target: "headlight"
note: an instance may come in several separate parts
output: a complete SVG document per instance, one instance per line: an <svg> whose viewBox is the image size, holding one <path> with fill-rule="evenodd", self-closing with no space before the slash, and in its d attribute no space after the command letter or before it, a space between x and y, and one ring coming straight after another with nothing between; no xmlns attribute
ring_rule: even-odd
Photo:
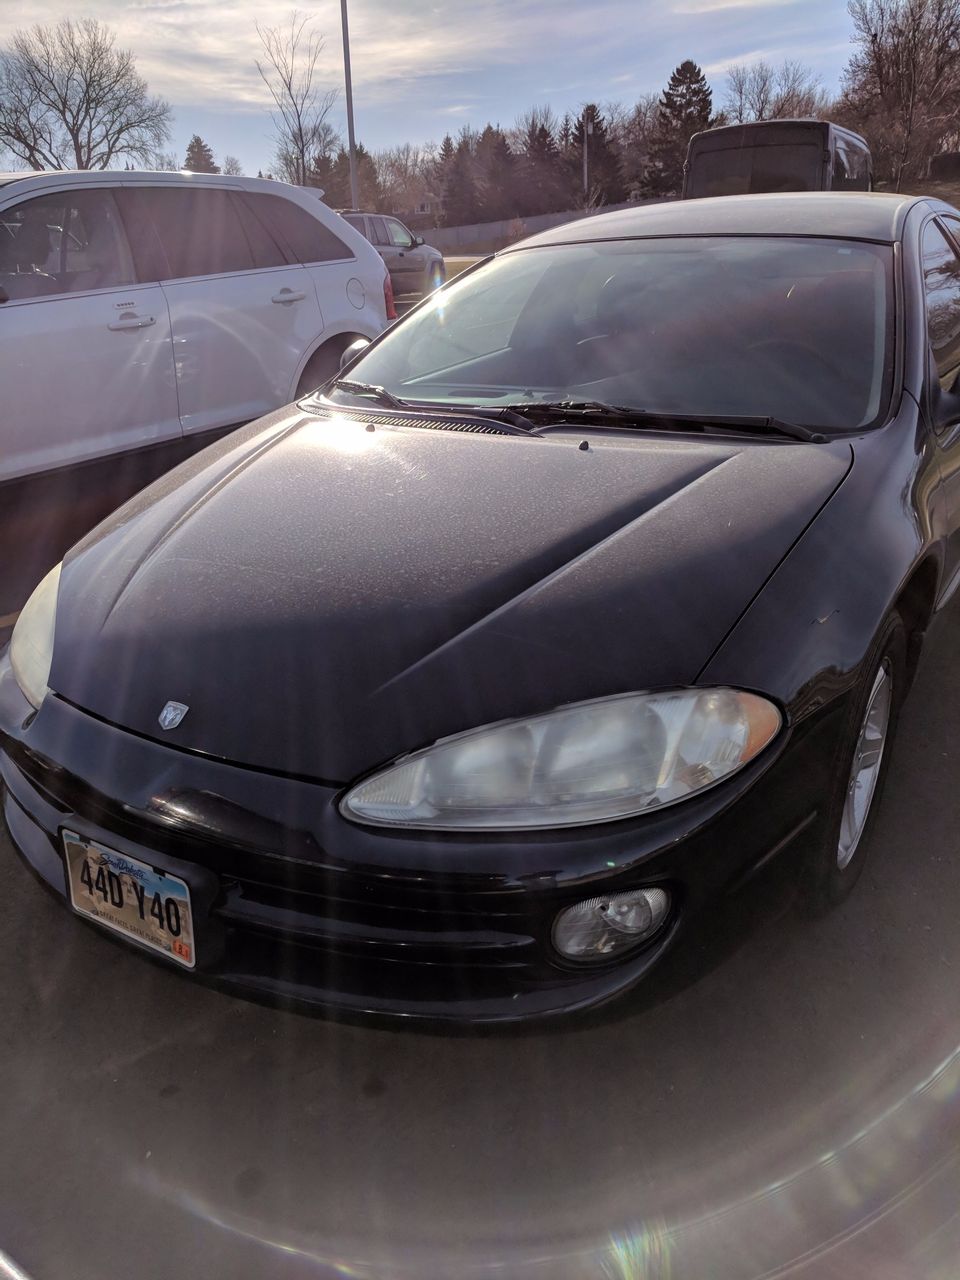
<svg viewBox="0 0 960 1280"><path fill-rule="evenodd" d="M410 755L353 788L341 802L342 814L357 821L380 825L452 830L515 829L573 826L625 818L668 805L715 785L754 758L774 738L782 723L778 709L762 697L730 688L622 695L573 705L537 717L489 726L451 737Z"/></svg>
<svg viewBox="0 0 960 1280"><path fill-rule="evenodd" d="M46 693L53 651L55 620L59 583L62 565L58 563L43 579L34 591L21 612L13 632L10 648L10 659L14 676L23 694L34 707L39 707Z"/></svg>

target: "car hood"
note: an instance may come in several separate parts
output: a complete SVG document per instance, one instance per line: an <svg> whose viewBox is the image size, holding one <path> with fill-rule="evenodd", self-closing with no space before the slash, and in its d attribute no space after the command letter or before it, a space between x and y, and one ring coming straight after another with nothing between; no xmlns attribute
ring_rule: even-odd
<svg viewBox="0 0 960 1280"><path fill-rule="evenodd" d="M756 440L705 441L640 434L592 434L585 449L575 434L540 438L365 425L286 410L199 455L133 500L71 552L62 574L50 687L63 698L111 723L186 750L329 782L345 782L397 754L466 728L615 692L690 683L850 466L850 446ZM169 700L190 707L177 728L161 729L159 715Z"/></svg>

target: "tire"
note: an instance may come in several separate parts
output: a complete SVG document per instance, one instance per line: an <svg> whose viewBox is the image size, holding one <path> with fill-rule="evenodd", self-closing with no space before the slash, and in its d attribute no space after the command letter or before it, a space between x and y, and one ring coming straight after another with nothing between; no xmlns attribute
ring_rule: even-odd
<svg viewBox="0 0 960 1280"><path fill-rule="evenodd" d="M863 665L863 673L851 701L831 773L836 780L822 824L817 824L818 839L806 862L801 880L801 908L807 915L822 916L842 902L854 888L868 859L870 841L886 778L900 710L907 688L907 641L905 627L898 613L893 612L886 618ZM872 773L869 763L880 737L880 756Z"/></svg>
<svg viewBox="0 0 960 1280"><path fill-rule="evenodd" d="M338 340L326 344L311 356L300 377L294 399L299 399L313 391L335 375L339 369L340 357L351 339L344 339L342 342Z"/></svg>

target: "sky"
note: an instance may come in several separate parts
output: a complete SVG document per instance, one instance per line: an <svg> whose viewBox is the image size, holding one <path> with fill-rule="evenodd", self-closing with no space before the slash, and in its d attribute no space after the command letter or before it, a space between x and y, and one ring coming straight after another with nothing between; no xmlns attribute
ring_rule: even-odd
<svg viewBox="0 0 960 1280"><path fill-rule="evenodd" d="M448 0L444 6L424 0L348 0L357 139L371 150L409 142L437 141L467 125L480 126L490 121L509 128L527 107L550 104L560 115L589 101L634 101L644 93L660 93L677 63L689 57L701 64L720 104L728 67L735 62L799 60L816 72L828 90L836 90L850 51L851 25L844 0L548 0ZM200 133L220 160L227 153L239 158L247 174L271 168L273 147L267 95L254 63L261 52L255 24L274 26L288 22L291 9L257 0L95 0L85 8L75 0L33 0L28 8L0 0L0 45L25 22L54 22L65 16L91 16L113 27L121 44L132 49L151 90L170 100L176 117L169 147L182 160L190 135ZM345 134L340 0L320 0L300 7L326 39L318 70L324 86L340 90L330 121Z"/></svg>

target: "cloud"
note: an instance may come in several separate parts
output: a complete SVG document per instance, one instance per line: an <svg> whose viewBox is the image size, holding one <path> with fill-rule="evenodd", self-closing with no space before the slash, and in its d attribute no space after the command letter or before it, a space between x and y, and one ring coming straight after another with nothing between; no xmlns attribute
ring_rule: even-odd
<svg viewBox="0 0 960 1280"><path fill-rule="evenodd" d="M480 127L488 120L511 121L535 103L551 104L558 115L577 110L580 103L661 91L675 65L692 56L720 79L733 62L801 57L830 84L839 74L838 42L849 36L849 22L836 0L557 0L461 0L441 6L437 0L354 0L350 8L352 64L358 132L372 148L440 136L456 123ZM269 8L260 0L84 0L84 8L115 31L120 44L132 50L151 91L170 99L176 113L175 143L208 126L215 149L235 152L254 173L271 147L270 97L255 67L262 52L255 24L283 25L297 0ZM342 128L343 69L339 0L310 0L315 29L327 38L316 69L322 86L341 95L330 120ZM33 22L50 23L77 12L77 0L32 0L28 11L0 0L0 47L17 27Z"/></svg>
<svg viewBox="0 0 960 1280"><path fill-rule="evenodd" d="M803 45L792 43L770 48L758 49L737 53L725 58L705 65L702 70L708 77L724 74L735 65L749 66L761 61L776 65L786 60L811 60L816 61L823 56L843 52L849 49L849 42L823 42Z"/></svg>
<svg viewBox="0 0 960 1280"><path fill-rule="evenodd" d="M675 0L671 10L676 14L681 15L714 14L734 10L780 9L804 3L804 0Z"/></svg>

